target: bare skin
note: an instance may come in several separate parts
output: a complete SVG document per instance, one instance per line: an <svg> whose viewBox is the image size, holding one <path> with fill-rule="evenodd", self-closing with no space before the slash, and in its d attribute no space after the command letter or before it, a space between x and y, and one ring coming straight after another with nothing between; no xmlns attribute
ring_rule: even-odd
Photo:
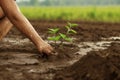
<svg viewBox="0 0 120 80"><path fill-rule="evenodd" d="M1 6L0 11L0 18L4 16L5 16L5 18L1 20L0 21L0 40L7 34L14 24L22 33L23 33L35 44L40 53L43 53L48 55L53 54L53 48L41 38L30 23L26 18L20 11L15 1L13 0L0 0L0 8Z"/></svg>

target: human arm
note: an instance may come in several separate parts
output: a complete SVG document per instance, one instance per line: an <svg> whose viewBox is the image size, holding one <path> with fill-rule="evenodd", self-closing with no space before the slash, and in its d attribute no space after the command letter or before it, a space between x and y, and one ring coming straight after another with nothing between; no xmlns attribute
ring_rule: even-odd
<svg viewBox="0 0 120 80"><path fill-rule="evenodd" d="M6 16L11 22L13 25L14 25L23 33L35 44L40 52L40 53L44 53L49 55L50 54L52 53L53 49L50 45L45 42L38 34L30 23L27 19L21 12L18 7L15 1L13 0L0 0L0 5L3 11Z"/></svg>

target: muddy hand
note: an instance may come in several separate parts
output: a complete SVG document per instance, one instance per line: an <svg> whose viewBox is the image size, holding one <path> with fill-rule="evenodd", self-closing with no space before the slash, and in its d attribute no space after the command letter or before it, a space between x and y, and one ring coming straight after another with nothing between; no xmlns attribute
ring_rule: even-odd
<svg viewBox="0 0 120 80"><path fill-rule="evenodd" d="M52 47L52 46L45 42L44 42L42 43L41 43L39 48L37 49L41 52L39 53L45 54L49 56L50 55L56 55L56 54L53 48Z"/></svg>

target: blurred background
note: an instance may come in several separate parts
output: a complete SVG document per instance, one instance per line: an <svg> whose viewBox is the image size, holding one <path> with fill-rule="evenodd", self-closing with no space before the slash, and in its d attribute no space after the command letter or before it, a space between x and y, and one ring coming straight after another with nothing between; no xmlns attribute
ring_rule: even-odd
<svg viewBox="0 0 120 80"><path fill-rule="evenodd" d="M92 5L96 6L100 6L115 5L119 5L120 4L120 0L17 0L18 4L22 6L86 6L91 5L94 6Z"/></svg>
<svg viewBox="0 0 120 80"><path fill-rule="evenodd" d="M120 22L120 0L17 0L17 4L19 5L21 10L27 18L34 20L70 20L77 21L75 20L90 21L96 21L113 22Z"/></svg>

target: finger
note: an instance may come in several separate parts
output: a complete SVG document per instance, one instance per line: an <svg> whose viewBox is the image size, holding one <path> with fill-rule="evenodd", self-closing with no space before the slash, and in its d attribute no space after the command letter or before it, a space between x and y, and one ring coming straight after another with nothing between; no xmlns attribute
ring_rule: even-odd
<svg viewBox="0 0 120 80"><path fill-rule="evenodd" d="M54 48L49 45L48 47L43 49L42 52L43 53L49 55L47 56L52 55L57 55L58 54L54 49Z"/></svg>
<svg viewBox="0 0 120 80"><path fill-rule="evenodd" d="M51 50L49 50L48 48L44 50L41 52L44 54L50 55L51 54Z"/></svg>
<svg viewBox="0 0 120 80"><path fill-rule="evenodd" d="M45 53L49 56L50 55L56 55L56 51L55 53L54 49L48 49L45 51L43 52Z"/></svg>
<svg viewBox="0 0 120 80"><path fill-rule="evenodd" d="M57 56L59 54L55 51L53 51L52 54L53 55Z"/></svg>

